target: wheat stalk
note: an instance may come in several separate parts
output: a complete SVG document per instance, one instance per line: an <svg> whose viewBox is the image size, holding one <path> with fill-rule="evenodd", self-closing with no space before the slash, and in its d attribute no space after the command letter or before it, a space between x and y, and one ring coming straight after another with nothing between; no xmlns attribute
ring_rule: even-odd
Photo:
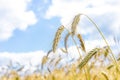
<svg viewBox="0 0 120 80"><path fill-rule="evenodd" d="M108 70L114 67L114 65L111 65L107 67Z"/></svg>
<svg viewBox="0 0 120 80"><path fill-rule="evenodd" d="M72 35L75 35L77 26L80 20L80 14L79 14L75 16L73 21L72 23L71 32L72 30Z"/></svg>
<svg viewBox="0 0 120 80"><path fill-rule="evenodd" d="M67 43L68 39L71 34L72 33L67 33L66 37L65 35L64 43L65 49L68 54Z"/></svg>
<svg viewBox="0 0 120 80"><path fill-rule="evenodd" d="M84 14L80 14L86 16L90 21L90 22L94 23L93 24L96 28L105 42L107 45L110 51L112 56L109 57L113 60L113 61L116 66L118 66L117 60L116 59L112 51L112 50L109 45L106 39L101 31L97 25L91 18Z"/></svg>
<svg viewBox="0 0 120 80"><path fill-rule="evenodd" d="M108 47L109 46L105 46L103 49L105 50L103 50L104 52L104 56L107 57L110 52L110 51Z"/></svg>
<svg viewBox="0 0 120 80"><path fill-rule="evenodd" d="M86 51L83 38L82 37L79 33L77 36L81 44L81 47L84 52L86 52Z"/></svg>
<svg viewBox="0 0 120 80"><path fill-rule="evenodd" d="M61 60L63 58L59 57L56 61L54 66L58 66L57 65Z"/></svg>
<svg viewBox="0 0 120 80"><path fill-rule="evenodd" d="M52 51L53 50L49 50L47 53L47 58L49 56Z"/></svg>
<svg viewBox="0 0 120 80"><path fill-rule="evenodd" d="M110 80L109 79L106 73L104 72L100 73L104 76L106 80Z"/></svg>
<svg viewBox="0 0 120 80"><path fill-rule="evenodd" d="M43 69L43 65L47 63L48 59L48 56L44 56L42 59L41 69L42 67Z"/></svg>
<svg viewBox="0 0 120 80"><path fill-rule="evenodd" d="M54 42L53 40L53 44L52 48L54 49L52 49L55 54L55 52L57 47L60 39L61 37L61 35L64 30L64 26L63 25L59 27L55 35Z"/></svg>
<svg viewBox="0 0 120 80"><path fill-rule="evenodd" d="M64 53L69 53L63 48L59 49Z"/></svg>
<svg viewBox="0 0 120 80"><path fill-rule="evenodd" d="M96 48L94 49L88 53L78 66L80 69L85 65L86 65L86 64L92 57L93 56L101 49L98 48Z"/></svg>

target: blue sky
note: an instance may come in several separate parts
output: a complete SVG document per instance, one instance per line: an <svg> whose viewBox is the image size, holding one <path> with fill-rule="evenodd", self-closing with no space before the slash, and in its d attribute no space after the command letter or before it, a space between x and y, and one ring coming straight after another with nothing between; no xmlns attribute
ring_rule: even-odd
<svg viewBox="0 0 120 80"><path fill-rule="evenodd" d="M80 13L83 13L91 17L100 28L109 42L110 45L113 46L115 45L113 38L115 35L117 39L120 39L120 35L119 37L120 31L120 9L120 0L0 0L0 59L1 57L0 62L4 61L3 59L9 58L15 60L17 60L13 57L24 56L25 54L29 54L25 56L30 58L31 59L35 59L32 56L39 60L42 56L46 54L46 52L52 48L52 43L55 33L57 29L61 24L65 26L65 27L69 29L73 20L74 16ZM81 19L78 26L77 31L77 32L82 34L85 40L86 45L88 50L89 50L94 47L99 46L105 46L104 40L103 42L101 38L102 37L98 37L99 35L95 28L93 26L85 16L81 16ZM59 42L63 45L63 40ZM70 48L71 50L75 47L71 46ZM24 58L27 59L29 58Z"/></svg>
<svg viewBox="0 0 120 80"><path fill-rule="evenodd" d="M5 52L3 51L14 52L23 52L34 51L38 50L42 49L40 50L45 50L45 51L49 49L50 49L51 46L50 45L52 44L53 32L56 30L51 28L52 26L56 26L56 28L59 24L59 20L60 19L56 18L50 20L44 19L44 16L45 12L50 4L51 4L49 0L47 3L43 3L45 2L41 0L35 0L33 1L29 4L28 9L33 10L37 20L38 21L34 24L32 25L28 25L30 26L24 31L18 30L20 29L15 29L13 32L12 36L9 38L5 40L0 41L0 51ZM58 24L55 24L56 23Z"/></svg>

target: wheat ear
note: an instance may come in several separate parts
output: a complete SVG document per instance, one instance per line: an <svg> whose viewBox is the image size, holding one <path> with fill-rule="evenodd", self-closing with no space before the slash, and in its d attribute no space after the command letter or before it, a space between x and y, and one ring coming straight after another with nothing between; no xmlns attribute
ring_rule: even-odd
<svg viewBox="0 0 120 80"><path fill-rule="evenodd" d="M88 53L78 66L80 69L85 65L86 65L87 62L101 49L98 48L96 48L94 49Z"/></svg>
<svg viewBox="0 0 120 80"><path fill-rule="evenodd" d="M42 59L41 69L42 67L43 69L43 65L47 63L48 59L48 56L44 56Z"/></svg>
<svg viewBox="0 0 120 80"><path fill-rule="evenodd" d="M77 36L81 44L81 47L84 52L86 52L86 51L83 38L82 37L79 33Z"/></svg>
<svg viewBox="0 0 120 80"><path fill-rule="evenodd" d="M61 35L64 30L64 26L63 25L59 27L55 35L55 37L53 43L52 49L55 54L55 52L56 50L60 39L61 37Z"/></svg>
<svg viewBox="0 0 120 80"><path fill-rule="evenodd" d="M75 16L73 21L72 23L71 32L72 30L72 35L75 35L77 26L80 20L80 14L79 14Z"/></svg>
<svg viewBox="0 0 120 80"><path fill-rule="evenodd" d="M65 49L68 54L67 43L68 39L71 34L72 33L67 33L66 37L65 35L64 43Z"/></svg>

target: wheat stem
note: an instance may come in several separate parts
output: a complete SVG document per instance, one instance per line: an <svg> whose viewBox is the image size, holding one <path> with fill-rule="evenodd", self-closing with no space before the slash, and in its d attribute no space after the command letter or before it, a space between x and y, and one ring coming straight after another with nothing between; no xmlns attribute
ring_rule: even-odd
<svg viewBox="0 0 120 80"><path fill-rule="evenodd" d="M86 16L93 24L96 28L105 42L107 45L111 53L112 57L110 56L112 60L113 58L114 63L118 66L117 62L114 55L113 54L113 53L106 39L101 31L98 27L97 25L91 18L84 14L80 14Z"/></svg>
<svg viewBox="0 0 120 80"><path fill-rule="evenodd" d="M93 56L99 51L99 48L96 48L94 49L88 53L78 66L80 69L89 61L92 57Z"/></svg>
<svg viewBox="0 0 120 80"><path fill-rule="evenodd" d="M71 36L74 43L76 47L80 57L80 59L82 59L82 55L80 54L79 47L78 47L76 42L73 36Z"/></svg>

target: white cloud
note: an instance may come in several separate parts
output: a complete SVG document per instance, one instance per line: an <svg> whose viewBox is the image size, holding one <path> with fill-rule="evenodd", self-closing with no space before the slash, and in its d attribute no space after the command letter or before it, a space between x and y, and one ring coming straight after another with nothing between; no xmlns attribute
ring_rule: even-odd
<svg viewBox="0 0 120 80"><path fill-rule="evenodd" d="M16 29L23 30L23 31L27 29L29 26L30 25L35 24L37 21L36 17L33 11L29 10L28 9L28 4L32 1L30 0L0 0L0 40L5 40L9 38L13 35L13 31Z"/></svg>
<svg viewBox="0 0 120 80"><path fill-rule="evenodd" d="M98 39L100 40L96 39L93 39L95 40L85 40L85 42L86 50L89 51L92 49L96 48L97 47L103 47L107 46L107 45L103 39ZM115 44L114 40L110 37L107 39L107 41L110 47L111 45L111 47L115 46Z"/></svg>
<svg viewBox="0 0 120 80"><path fill-rule="evenodd" d="M0 52L0 54L2 54L2 55L0 55L0 59L2 62L0 62L1 64L0 65L6 65L9 64L10 59L12 61L15 63L15 62L19 62L21 65L28 65L30 61L33 65L40 64L41 63L41 60L43 56L46 55L46 53L42 51L26 52L26 53L12 53L12 52ZM4 62L2 63L2 62ZM6 62L6 63L5 63Z"/></svg>
<svg viewBox="0 0 120 80"><path fill-rule="evenodd" d="M87 0L52 0L52 4L51 5L48 9L46 13L46 18L49 19L53 17L60 17L61 19L61 24L65 25L70 26L70 24L74 16L79 13L83 13L93 17L96 18L95 21L96 23L101 23L99 24L97 25L102 25L102 27L106 27L110 29L113 33L117 33L118 34L120 33L119 28L120 30L120 23L119 25L120 17L120 9L119 11L120 7L120 0L96 0L98 1L94 0L89 0L91 1ZM87 26L83 28L82 29L84 33L85 34L91 33L88 31L87 33L86 28L87 28L90 26L86 24ZM104 20L107 22L105 23L110 25L108 26L109 25L103 25L105 24L99 22L102 22L102 20ZM108 20L107 19L111 18L109 17L113 18L111 22ZM101 15L105 15L104 17ZM109 15L111 16L108 16Z"/></svg>

